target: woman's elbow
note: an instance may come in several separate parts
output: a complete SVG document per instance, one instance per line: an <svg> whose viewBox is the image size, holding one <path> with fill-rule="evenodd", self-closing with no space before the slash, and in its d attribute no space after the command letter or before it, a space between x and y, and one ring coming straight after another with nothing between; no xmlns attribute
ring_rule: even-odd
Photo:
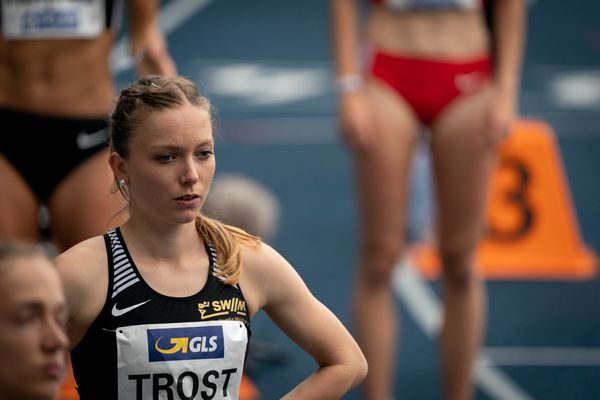
<svg viewBox="0 0 600 400"><path fill-rule="evenodd" d="M355 379L353 383L353 387L356 386L362 382L366 377L368 373L368 363L361 351L359 361L357 364Z"/></svg>
<svg viewBox="0 0 600 400"><path fill-rule="evenodd" d="M368 364L366 359L361 351L358 351L349 364L348 372L351 377L351 388L353 388L360 384L366 377L368 372Z"/></svg>

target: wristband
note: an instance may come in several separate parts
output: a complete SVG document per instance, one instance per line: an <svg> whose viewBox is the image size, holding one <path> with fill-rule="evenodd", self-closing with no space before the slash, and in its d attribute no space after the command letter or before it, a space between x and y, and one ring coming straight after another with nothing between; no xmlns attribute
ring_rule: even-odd
<svg viewBox="0 0 600 400"><path fill-rule="evenodd" d="M364 80L362 76L358 74L347 74L341 76L336 79L334 84L337 93L342 94L359 91L364 85Z"/></svg>

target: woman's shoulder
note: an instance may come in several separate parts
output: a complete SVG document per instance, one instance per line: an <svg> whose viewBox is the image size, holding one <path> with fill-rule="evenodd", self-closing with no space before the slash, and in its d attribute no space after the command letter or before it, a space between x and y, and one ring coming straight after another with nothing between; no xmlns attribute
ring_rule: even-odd
<svg viewBox="0 0 600 400"><path fill-rule="evenodd" d="M105 244L103 236L96 236L78 243L56 256L54 259L55 264L61 269L69 269L75 267L79 267L83 264L87 265L102 264L106 263L107 257Z"/></svg>
<svg viewBox="0 0 600 400"><path fill-rule="evenodd" d="M261 281L267 281L281 279L289 275L290 273L295 274L295 270L289 261L277 250L265 242L261 242L259 246L246 246L242 247L242 263L243 273Z"/></svg>
<svg viewBox="0 0 600 400"><path fill-rule="evenodd" d="M78 243L54 258L55 263L61 276L67 300L70 317L69 335L73 346L79 342L87 329L102 309L106 296L108 285L108 273L106 249L102 236L96 236Z"/></svg>
<svg viewBox="0 0 600 400"><path fill-rule="evenodd" d="M273 259L277 259L282 257L277 250L273 248L270 244L260 241L261 242L250 244L245 243L241 244L241 248L242 258L245 263L264 262L268 263L273 262Z"/></svg>
<svg viewBox="0 0 600 400"><path fill-rule="evenodd" d="M300 278L290 263L276 250L267 243L261 242L259 246L242 246L242 273L240 279L240 284L249 303L252 309L259 309L272 304L303 285Z"/></svg>

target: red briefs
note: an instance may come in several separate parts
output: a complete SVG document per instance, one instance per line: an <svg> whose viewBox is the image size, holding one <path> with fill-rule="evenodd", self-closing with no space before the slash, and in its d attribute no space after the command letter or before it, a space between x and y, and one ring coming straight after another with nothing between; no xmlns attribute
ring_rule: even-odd
<svg viewBox="0 0 600 400"><path fill-rule="evenodd" d="M486 57L465 62L453 62L414 58L392 55L376 52L373 57L371 71L372 76L386 83L408 102L422 123L430 125L444 108L453 100L460 95L474 92L480 89L489 79L492 73L492 64L490 59Z"/></svg>

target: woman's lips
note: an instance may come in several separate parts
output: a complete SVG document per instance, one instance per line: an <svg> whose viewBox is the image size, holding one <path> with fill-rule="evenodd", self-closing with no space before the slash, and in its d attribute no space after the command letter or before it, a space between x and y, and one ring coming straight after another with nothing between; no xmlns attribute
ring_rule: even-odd
<svg viewBox="0 0 600 400"><path fill-rule="evenodd" d="M64 378L65 372L65 366L59 363L50 362L43 365L42 370L43 375L48 378L60 380Z"/></svg>

